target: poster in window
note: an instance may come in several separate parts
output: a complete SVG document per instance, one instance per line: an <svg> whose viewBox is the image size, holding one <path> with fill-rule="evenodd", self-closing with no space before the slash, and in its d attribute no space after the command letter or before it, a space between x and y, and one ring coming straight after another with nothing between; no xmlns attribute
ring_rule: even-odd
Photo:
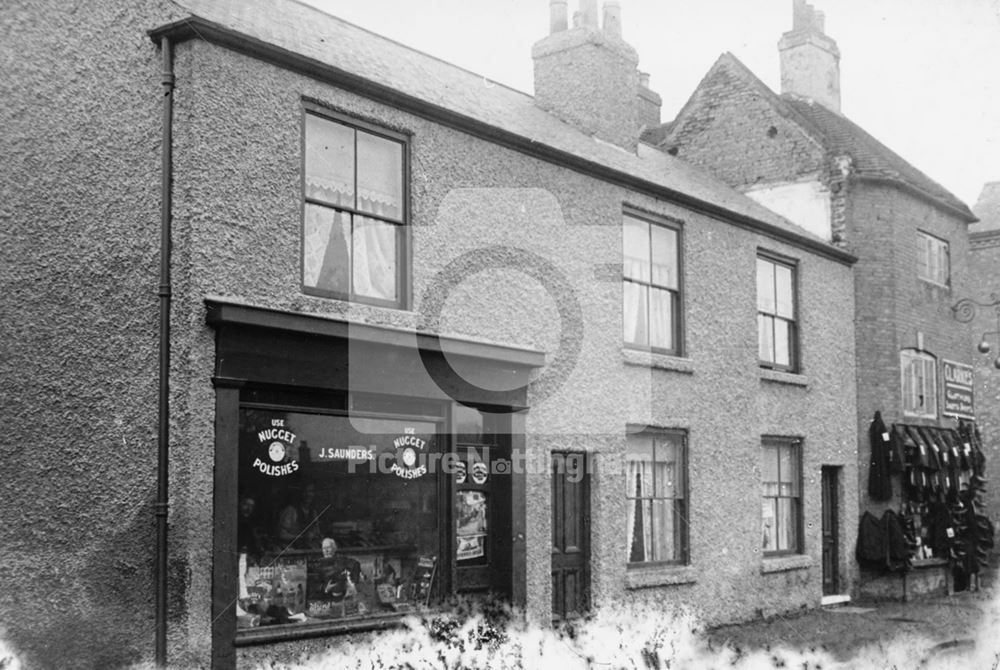
<svg viewBox="0 0 1000 670"><path fill-rule="evenodd" d="M436 568L437 557L430 555L424 555L419 557L418 562L411 581L410 588L411 601L415 604L426 606L428 604Z"/></svg>
<svg viewBox="0 0 1000 670"><path fill-rule="evenodd" d="M487 500L486 494L480 491L471 490L457 492L457 538L456 559L461 561L482 557L485 552L485 540L488 527L486 514Z"/></svg>

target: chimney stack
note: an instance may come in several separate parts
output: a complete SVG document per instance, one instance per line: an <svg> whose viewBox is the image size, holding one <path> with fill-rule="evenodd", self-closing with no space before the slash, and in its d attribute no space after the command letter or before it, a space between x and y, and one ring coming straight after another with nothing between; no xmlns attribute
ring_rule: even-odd
<svg viewBox="0 0 1000 670"><path fill-rule="evenodd" d="M550 26L554 32L533 45L535 102L538 106L587 133L632 151L636 151L640 129L640 92L637 53L621 37L621 10L619 2L611 0L605 3L603 31L598 24L597 0L580 0L579 11L574 14L573 28L557 30L566 11L566 0L550 0Z"/></svg>
<svg viewBox="0 0 1000 670"><path fill-rule="evenodd" d="M638 121L640 125L640 130L655 127L661 125L661 115L662 97L649 88L650 78L649 73L639 72L639 80L637 104Z"/></svg>
<svg viewBox="0 0 1000 670"><path fill-rule="evenodd" d="M825 16L805 0L793 0L793 29L783 34L778 44L781 70L781 93L811 99L840 114L840 78L839 65L840 53L835 41L824 33Z"/></svg>

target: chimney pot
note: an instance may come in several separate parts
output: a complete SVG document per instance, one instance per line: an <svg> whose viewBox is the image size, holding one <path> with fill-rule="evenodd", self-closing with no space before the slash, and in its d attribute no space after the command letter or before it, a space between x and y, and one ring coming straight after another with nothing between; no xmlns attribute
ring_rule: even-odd
<svg viewBox="0 0 1000 670"><path fill-rule="evenodd" d="M566 30L568 26L567 20L568 12L567 0L550 0L550 34L552 34Z"/></svg>
<svg viewBox="0 0 1000 670"><path fill-rule="evenodd" d="M580 12L582 15L582 22L584 26L596 29L598 26L598 9L597 0L580 0Z"/></svg>
<svg viewBox="0 0 1000 670"><path fill-rule="evenodd" d="M649 88L650 80L650 73L646 72L641 72L640 70L639 75L639 82L641 87Z"/></svg>
<svg viewBox="0 0 1000 670"><path fill-rule="evenodd" d="M603 27L604 34L610 37L620 39L622 38L621 16L621 6L619 0L607 0L604 4Z"/></svg>

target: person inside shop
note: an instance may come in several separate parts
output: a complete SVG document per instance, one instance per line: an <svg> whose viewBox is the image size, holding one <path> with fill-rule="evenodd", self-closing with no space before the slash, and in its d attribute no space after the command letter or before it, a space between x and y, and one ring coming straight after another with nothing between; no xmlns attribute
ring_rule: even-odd
<svg viewBox="0 0 1000 670"><path fill-rule="evenodd" d="M357 593L357 584L362 578L360 565L358 561L337 553L338 546L334 538L324 538L321 545L322 551L322 556L310 570L317 578L311 582L316 586L311 588L310 600L321 600L337 604L342 603L355 597Z"/></svg>
<svg viewBox="0 0 1000 670"><path fill-rule="evenodd" d="M293 546L301 548L315 547L319 537L318 516L314 506L315 496L315 485L309 482L301 490L301 494L298 500L290 500L280 513L278 527L278 538L284 547Z"/></svg>
<svg viewBox="0 0 1000 670"><path fill-rule="evenodd" d="M238 552L247 554L253 560L258 559L263 550L264 545L263 534L256 512L256 500L248 494L241 494L239 501L239 507L237 533Z"/></svg>

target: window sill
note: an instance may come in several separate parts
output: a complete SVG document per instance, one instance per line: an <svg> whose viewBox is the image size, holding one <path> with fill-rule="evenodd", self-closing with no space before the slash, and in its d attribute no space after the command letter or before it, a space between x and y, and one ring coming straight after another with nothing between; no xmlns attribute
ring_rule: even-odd
<svg viewBox="0 0 1000 670"><path fill-rule="evenodd" d="M657 586L688 584L697 583L697 570L691 565L668 565L663 566L629 568L626 573L625 583L626 589L636 589Z"/></svg>
<svg viewBox="0 0 1000 670"><path fill-rule="evenodd" d="M622 350L623 359L626 365L654 368L688 374L694 374L694 362L690 359L646 351L626 348Z"/></svg>
<svg viewBox="0 0 1000 670"><path fill-rule="evenodd" d="M418 612L416 611L404 613L390 613L352 620L330 621L311 621L303 623L237 629L234 642L235 646L248 646L267 643L325 636L331 636L358 632L384 630L402 626L405 617Z"/></svg>
<svg viewBox="0 0 1000 670"><path fill-rule="evenodd" d="M775 370L767 368L759 368L761 380L771 382L796 386L805 387L809 386L809 378L801 374Z"/></svg>
<svg viewBox="0 0 1000 670"><path fill-rule="evenodd" d="M951 285L946 283L941 283L936 280L921 276L919 278L923 283L924 285L943 291L951 292Z"/></svg>
<svg viewBox="0 0 1000 670"><path fill-rule="evenodd" d="M810 568L813 564L812 557L808 555L796 554L796 555L765 557L762 564L761 573L764 574L789 571Z"/></svg>

